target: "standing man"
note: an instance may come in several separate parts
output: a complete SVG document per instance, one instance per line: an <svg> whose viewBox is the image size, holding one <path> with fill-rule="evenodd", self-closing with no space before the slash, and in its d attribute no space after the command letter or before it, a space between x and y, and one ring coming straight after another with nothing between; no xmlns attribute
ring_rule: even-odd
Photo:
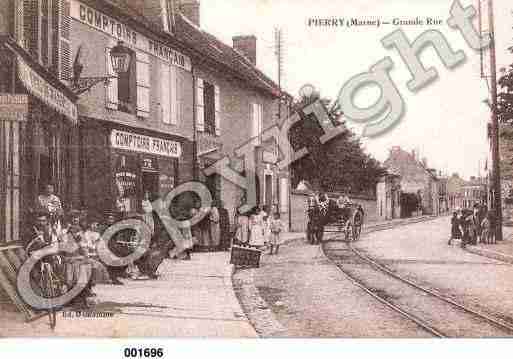
<svg viewBox="0 0 513 359"><path fill-rule="evenodd" d="M221 250L229 250L230 246L231 239L229 214L228 210L224 207L224 203L221 201L219 201L219 206L218 210L219 216L219 221L221 241Z"/></svg>
<svg viewBox="0 0 513 359"><path fill-rule="evenodd" d="M47 184L44 188L42 193L38 196L37 201L37 210L47 211L50 217L49 219L52 225L57 223L64 214L61 201L59 197L55 194L55 190L53 184Z"/></svg>
<svg viewBox="0 0 513 359"><path fill-rule="evenodd" d="M473 208L473 213L470 219L470 234L471 244L474 245L478 244L480 242L481 230L481 225L480 206L476 203Z"/></svg>

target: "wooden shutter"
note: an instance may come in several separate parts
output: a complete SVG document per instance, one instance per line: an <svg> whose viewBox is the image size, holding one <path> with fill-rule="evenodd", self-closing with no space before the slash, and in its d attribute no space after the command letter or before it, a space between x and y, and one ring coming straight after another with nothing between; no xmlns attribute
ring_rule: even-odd
<svg viewBox="0 0 513 359"><path fill-rule="evenodd" d="M214 86L215 90L215 134L218 136L222 135L221 134L221 116L220 95L220 90L219 86L216 85Z"/></svg>
<svg viewBox="0 0 513 359"><path fill-rule="evenodd" d="M51 48L49 53L51 57L49 63L50 69L53 73L60 78L62 78L60 74L59 58L60 52L61 30L62 26L61 25L63 14L61 5L63 1L59 0L51 0L51 35L50 33Z"/></svg>
<svg viewBox="0 0 513 359"><path fill-rule="evenodd" d="M19 46L24 47L25 45L24 34L25 36L24 25L24 2L20 0L16 0L18 1L15 1L15 13L14 26L15 38Z"/></svg>
<svg viewBox="0 0 513 359"><path fill-rule="evenodd" d="M171 108L171 123L175 125L178 123L178 118L179 114L178 107L178 91L177 74L177 70L176 66L171 65L169 69L170 78L169 79L171 100L170 98Z"/></svg>
<svg viewBox="0 0 513 359"><path fill-rule="evenodd" d="M257 137L258 137L256 144L260 144L260 138L262 131L261 114L262 116L261 106L260 104L254 103L251 106L251 121L252 131L251 136L252 138Z"/></svg>
<svg viewBox="0 0 513 359"><path fill-rule="evenodd" d="M117 110L118 108L118 81L117 74L113 70L112 64L110 56L110 48L106 48L105 54L107 75L110 77L108 84L106 87L106 107L110 109Z"/></svg>
<svg viewBox="0 0 513 359"><path fill-rule="evenodd" d="M171 113L170 92L170 73L169 75L170 69L169 64L165 63L161 63L160 79L161 83L161 105L162 121L167 124L171 123Z"/></svg>
<svg viewBox="0 0 513 359"><path fill-rule="evenodd" d="M59 61L59 69L60 79L65 80L70 80L72 76L72 62L71 39L71 23L70 6L70 2L66 0L58 0L61 14L60 19L60 29L59 33L60 39L60 56L58 57Z"/></svg>
<svg viewBox="0 0 513 359"><path fill-rule="evenodd" d="M51 37L49 29L50 21L49 14L51 3L50 5L50 0L41 0L40 13L41 46L40 50L41 58L41 64L46 67L50 65L49 63L51 54L50 49Z"/></svg>
<svg viewBox="0 0 513 359"><path fill-rule="evenodd" d="M203 83L203 79L197 77L196 84L196 122L197 130L200 131L204 131L204 120L205 116L204 111L204 98Z"/></svg>
<svg viewBox="0 0 513 359"><path fill-rule="evenodd" d="M149 117L150 109L150 62L149 55L143 52L137 51L136 54L136 71L137 93L137 116L145 118Z"/></svg>
<svg viewBox="0 0 513 359"><path fill-rule="evenodd" d="M39 39L39 8L37 0L23 0L23 16L24 38L25 43L24 48L29 51L34 58L38 59Z"/></svg>

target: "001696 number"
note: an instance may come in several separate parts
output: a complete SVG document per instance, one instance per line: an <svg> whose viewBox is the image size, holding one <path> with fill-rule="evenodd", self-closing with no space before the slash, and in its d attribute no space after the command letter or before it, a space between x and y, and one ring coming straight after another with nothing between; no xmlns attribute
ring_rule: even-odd
<svg viewBox="0 0 513 359"><path fill-rule="evenodd" d="M129 358L161 358L165 355L164 354L163 348L125 348L124 351L124 357Z"/></svg>

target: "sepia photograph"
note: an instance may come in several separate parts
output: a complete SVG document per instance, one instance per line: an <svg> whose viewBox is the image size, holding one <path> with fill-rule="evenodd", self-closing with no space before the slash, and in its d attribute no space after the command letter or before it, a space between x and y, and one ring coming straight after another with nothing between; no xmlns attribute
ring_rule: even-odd
<svg viewBox="0 0 513 359"><path fill-rule="evenodd" d="M272 0L0 0L0 352L3 339L56 338L100 338L335 339L395 339L399 343L413 339L496 338L513 338L513 2L506 0ZM120 357L167 357L163 346L123 346Z"/></svg>

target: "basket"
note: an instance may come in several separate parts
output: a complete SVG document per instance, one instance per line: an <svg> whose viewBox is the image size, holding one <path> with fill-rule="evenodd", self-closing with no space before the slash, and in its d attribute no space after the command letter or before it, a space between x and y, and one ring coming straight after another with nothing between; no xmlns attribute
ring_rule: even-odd
<svg viewBox="0 0 513 359"><path fill-rule="evenodd" d="M234 266L254 267L258 268L260 263L261 251L258 249L247 246L233 245L231 249L230 263L236 265Z"/></svg>

